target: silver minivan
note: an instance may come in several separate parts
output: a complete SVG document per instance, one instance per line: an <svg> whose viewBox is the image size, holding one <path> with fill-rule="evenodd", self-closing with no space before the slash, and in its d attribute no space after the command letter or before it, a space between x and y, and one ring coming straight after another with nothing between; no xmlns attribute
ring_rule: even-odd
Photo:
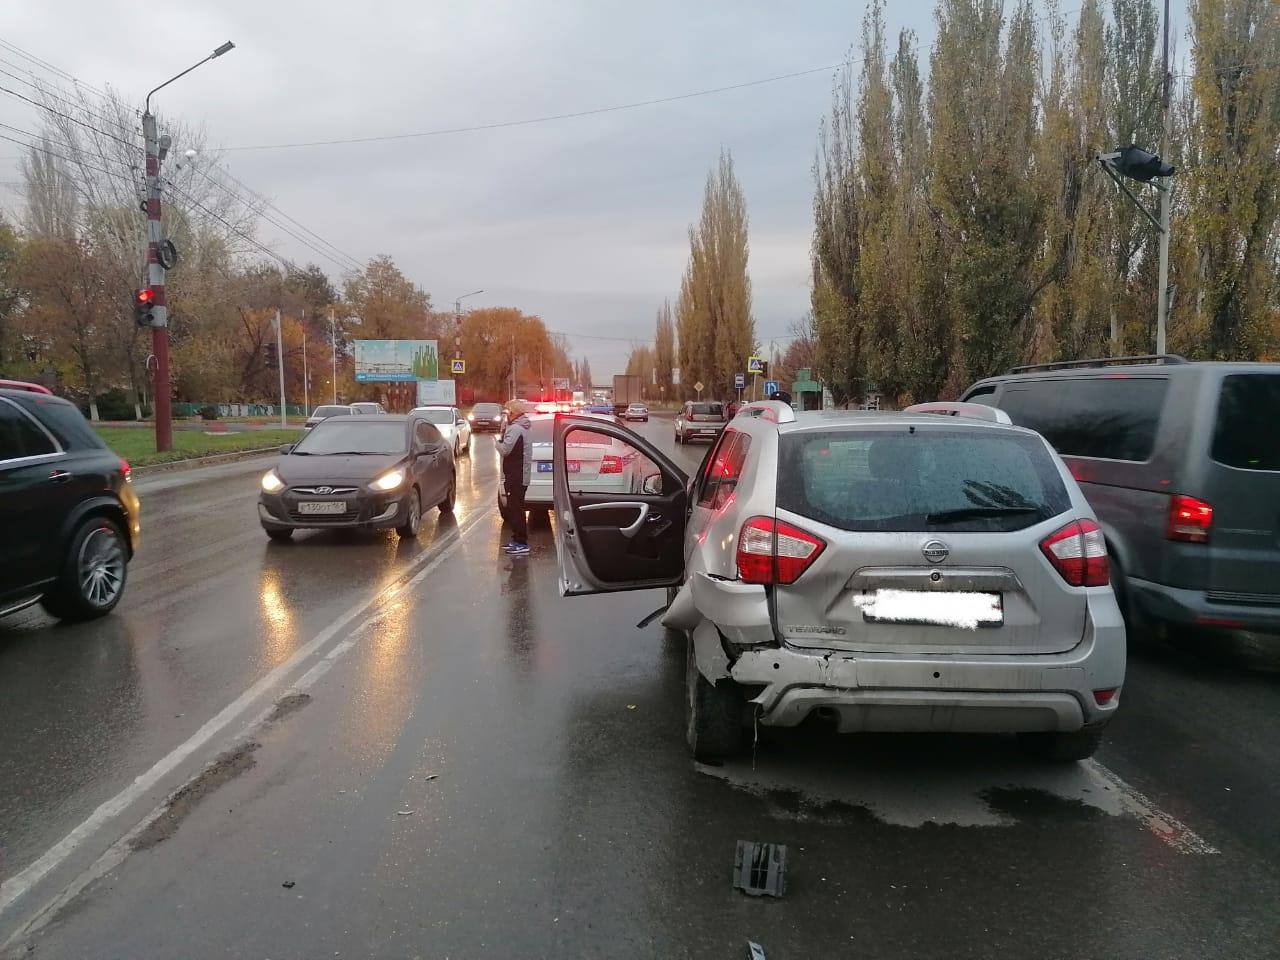
<svg viewBox="0 0 1280 960"><path fill-rule="evenodd" d="M970 404L934 404L900 413L828 411L796 414L786 403L766 402L744 406L714 445L696 476L689 478L660 451L625 428L572 417L557 418L554 437L554 503L562 595L666 587L669 595L663 624L688 633L686 734L696 757L723 755L737 750L750 723L794 727L812 716L845 731L1015 732L1046 757L1068 761L1091 756L1117 708L1125 671L1125 628L1109 582L1107 553L1095 516L1064 464L1038 433L1011 425L1001 411ZM642 493L620 496L579 487L561 464L576 432L606 433L634 448L650 478Z"/></svg>

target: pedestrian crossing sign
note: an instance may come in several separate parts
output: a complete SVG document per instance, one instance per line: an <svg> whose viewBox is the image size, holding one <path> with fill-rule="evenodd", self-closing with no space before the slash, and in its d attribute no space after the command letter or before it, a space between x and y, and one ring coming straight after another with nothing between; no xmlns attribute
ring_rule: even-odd
<svg viewBox="0 0 1280 960"><path fill-rule="evenodd" d="M452 374L465 374L466 370L465 360L461 359L454 359L452 362Z"/></svg>

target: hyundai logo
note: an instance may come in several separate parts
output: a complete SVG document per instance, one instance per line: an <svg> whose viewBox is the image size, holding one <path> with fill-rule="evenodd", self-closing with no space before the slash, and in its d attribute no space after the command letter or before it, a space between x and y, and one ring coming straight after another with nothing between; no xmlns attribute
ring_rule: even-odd
<svg viewBox="0 0 1280 960"><path fill-rule="evenodd" d="M930 540L925 543L922 548L922 552L925 559L931 563L940 563L946 560L949 555L949 549L946 544L938 540Z"/></svg>
<svg viewBox="0 0 1280 960"><path fill-rule="evenodd" d="M333 493L333 488L329 486L319 486L315 488L317 494L325 495ZM945 558L945 548L944 549L943 555Z"/></svg>

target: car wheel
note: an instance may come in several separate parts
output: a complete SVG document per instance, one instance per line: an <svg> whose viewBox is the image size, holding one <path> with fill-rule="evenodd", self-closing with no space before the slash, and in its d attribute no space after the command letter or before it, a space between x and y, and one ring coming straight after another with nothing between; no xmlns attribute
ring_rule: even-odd
<svg viewBox="0 0 1280 960"><path fill-rule="evenodd" d="M107 517L95 517L82 524L73 534L61 574L53 590L41 599L41 604L47 612L60 619L78 621L94 619L109 613L121 599L127 578L127 555L124 538L118 526Z"/></svg>
<svg viewBox="0 0 1280 960"><path fill-rule="evenodd" d="M697 665L694 639L691 632L688 636L686 666L686 734L689 747L695 759L704 760L733 755L740 750L743 738L741 700L730 683L712 684L700 672Z"/></svg>
<svg viewBox="0 0 1280 960"><path fill-rule="evenodd" d="M409 491L407 515L404 524L396 528L397 534L402 538L416 538L420 530L422 515L420 494L416 486Z"/></svg>
<svg viewBox="0 0 1280 960"><path fill-rule="evenodd" d="M1103 727L1087 727L1077 731L1069 732L1024 733L1019 735L1020 743L1027 752L1036 758L1052 762L1072 762L1088 759L1093 755L1101 743L1103 732Z"/></svg>
<svg viewBox="0 0 1280 960"><path fill-rule="evenodd" d="M292 537L294 532L293 528L284 528L278 527L272 528L268 527L264 527L265 532L272 541L281 542L289 541Z"/></svg>
<svg viewBox="0 0 1280 960"><path fill-rule="evenodd" d="M677 429L675 432L675 441L677 445L683 444L684 441L681 432Z"/></svg>
<svg viewBox="0 0 1280 960"><path fill-rule="evenodd" d="M442 514L452 514L454 510L456 499L456 472L451 478L446 499L438 505L439 509Z"/></svg>

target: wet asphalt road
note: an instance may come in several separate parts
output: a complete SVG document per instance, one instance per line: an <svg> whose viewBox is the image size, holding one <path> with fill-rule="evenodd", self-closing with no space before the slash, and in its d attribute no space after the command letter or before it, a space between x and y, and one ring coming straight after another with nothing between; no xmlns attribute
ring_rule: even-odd
<svg viewBox="0 0 1280 960"><path fill-rule="evenodd" d="M808 731L762 738L754 757L712 768L693 765L683 744L683 641L654 626L632 626L663 601L657 592L559 599L551 529L535 525L530 559L504 559L492 506L497 468L487 436L460 462L457 517L427 524L417 544L388 535L311 534L274 546L259 531L253 504L262 463L142 482L144 540L121 608L101 623L61 628L34 611L0 625L0 944L38 915L41 928L12 942L13 957L743 957L753 939L772 957L1274 957L1280 954L1280 677L1215 653L1148 646L1134 652L1120 716L1095 765L1032 766L1001 738L831 737ZM789 844L789 891L782 901L752 900L729 888L734 842L741 838ZM706 448L673 448L668 421L640 426L693 468ZM184 783L179 799L148 832L117 842ZM252 722L289 694L267 722Z"/></svg>

